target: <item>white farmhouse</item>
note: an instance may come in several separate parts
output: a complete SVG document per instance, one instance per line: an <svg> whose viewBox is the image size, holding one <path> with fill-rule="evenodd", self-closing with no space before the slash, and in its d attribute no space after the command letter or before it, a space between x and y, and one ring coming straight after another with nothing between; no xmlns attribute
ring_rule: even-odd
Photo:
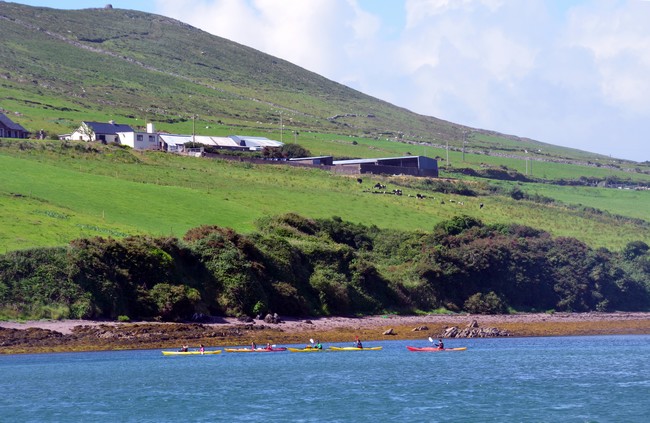
<svg viewBox="0 0 650 423"><path fill-rule="evenodd" d="M117 124L112 120L107 123L97 122L82 122L81 126L70 135L70 140L93 141L98 141L104 143L119 142L117 132L133 132L133 129L128 125Z"/></svg>
<svg viewBox="0 0 650 423"><path fill-rule="evenodd" d="M123 145L126 145L136 150L159 150L160 148L159 136L154 127L153 123L148 123L146 132L140 132L131 130L130 132L117 132L119 143Z"/></svg>

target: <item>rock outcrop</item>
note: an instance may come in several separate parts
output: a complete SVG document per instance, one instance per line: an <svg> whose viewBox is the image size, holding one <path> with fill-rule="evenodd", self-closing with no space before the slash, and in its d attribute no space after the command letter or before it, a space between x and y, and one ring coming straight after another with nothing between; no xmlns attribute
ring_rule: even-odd
<svg viewBox="0 0 650 423"><path fill-rule="evenodd" d="M513 336L506 330L502 330L495 327L491 327L481 328L476 320L472 320L465 328L461 329L455 326L446 328L442 334L439 335L445 338L475 338L498 337L502 337Z"/></svg>

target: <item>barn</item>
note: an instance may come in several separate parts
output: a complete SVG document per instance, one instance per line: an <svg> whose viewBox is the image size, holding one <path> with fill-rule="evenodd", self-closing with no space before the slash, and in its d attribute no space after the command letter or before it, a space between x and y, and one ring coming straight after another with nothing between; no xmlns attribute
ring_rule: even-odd
<svg viewBox="0 0 650 423"><path fill-rule="evenodd" d="M349 174L363 174L367 173L371 174L404 175L434 177L438 177L438 165L437 160L424 156L405 156L401 157L361 159L341 160L333 160L334 172Z"/></svg>
<svg viewBox="0 0 650 423"><path fill-rule="evenodd" d="M333 165L333 156L315 156L313 157L308 157L292 158L288 159L292 162L295 162L305 164L331 166Z"/></svg>
<svg viewBox="0 0 650 423"><path fill-rule="evenodd" d="M4 113L0 113L0 138L19 138L23 139L29 137L29 132L25 128L9 119Z"/></svg>

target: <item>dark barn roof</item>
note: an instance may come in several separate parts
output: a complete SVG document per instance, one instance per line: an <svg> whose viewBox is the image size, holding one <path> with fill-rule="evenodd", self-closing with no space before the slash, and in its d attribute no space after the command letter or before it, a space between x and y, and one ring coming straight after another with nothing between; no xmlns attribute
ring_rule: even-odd
<svg viewBox="0 0 650 423"><path fill-rule="evenodd" d="M106 123L100 122L88 122L84 121L83 123L94 131L95 134L109 134L114 135L118 132L134 132L132 128L128 125L122 124L117 124L113 122Z"/></svg>
<svg viewBox="0 0 650 423"><path fill-rule="evenodd" d="M27 130L19 124L15 123L4 114L0 112L0 124L4 125L7 128L13 130L27 132Z"/></svg>

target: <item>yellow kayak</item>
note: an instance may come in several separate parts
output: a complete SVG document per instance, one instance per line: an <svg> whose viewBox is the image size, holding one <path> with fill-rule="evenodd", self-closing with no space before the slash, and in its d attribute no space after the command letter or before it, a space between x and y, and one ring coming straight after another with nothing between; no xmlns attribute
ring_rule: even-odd
<svg viewBox="0 0 650 423"><path fill-rule="evenodd" d="M288 347L288 350L291 352L320 352L325 351L322 349L308 347L306 348L296 348Z"/></svg>
<svg viewBox="0 0 650 423"><path fill-rule="evenodd" d="M187 351L183 352L179 351L162 351L162 354L166 356L176 356L197 355L212 355L219 354L223 351L221 350L209 350L211 351L206 351L202 352L198 351Z"/></svg>
<svg viewBox="0 0 650 423"><path fill-rule="evenodd" d="M366 347L362 348L354 347L329 347L329 350L334 351L375 351L382 350L383 347L379 346L377 347Z"/></svg>

